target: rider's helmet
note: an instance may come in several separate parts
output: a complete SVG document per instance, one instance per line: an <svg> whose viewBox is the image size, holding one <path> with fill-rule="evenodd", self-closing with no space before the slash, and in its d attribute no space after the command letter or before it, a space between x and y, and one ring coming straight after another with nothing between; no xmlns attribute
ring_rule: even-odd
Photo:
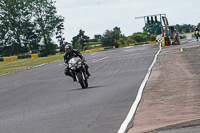
<svg viewBox="0 0 200 133"><path fill-rule="evenodd" d="M71 53L73 49L73 46L70 44L69 44L65 46L65 49L66 53Z"/></svg>

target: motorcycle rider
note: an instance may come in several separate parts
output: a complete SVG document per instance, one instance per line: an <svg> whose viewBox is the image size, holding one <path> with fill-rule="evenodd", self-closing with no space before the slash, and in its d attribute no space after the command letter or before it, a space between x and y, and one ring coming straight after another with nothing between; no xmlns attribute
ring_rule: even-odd
<svg viewBox="0 0 200 133"><path fill-rule="evenodd" d="M197 26L195 29L195 35L197 39L198 42L199 32L199 28Z"/></svg>
<svg viewBox="0 0 200 133"><path fill-rule="evenodd" d="M199 31L199 28L197 27L196 26L195 31Z"/></svg>
<svg viewBox="0 0 200 133"><path fill-rule="evenodd" d="M91 75L88 70L89 66L85 63L85 60L81 53L76 49L73 49L73 46L71 44L67 44L65 47L65 52L63 58L64 56L64 62L67 66L64 73L65 73L66 76L69 76L73 78L73 81L76 81L76 78L73 76L72 75L69 71L68 61L72 58L74 57L78 57L82 59L83 63L84 64L86 69L86 73L88 77L91 76Z"/></svg>

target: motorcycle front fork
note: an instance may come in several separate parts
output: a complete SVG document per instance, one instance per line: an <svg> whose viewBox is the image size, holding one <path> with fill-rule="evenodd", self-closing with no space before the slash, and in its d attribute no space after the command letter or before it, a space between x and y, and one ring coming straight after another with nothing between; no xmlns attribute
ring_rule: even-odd
<svg viewBox="0 0 200 133"><path fill-rule="evenodd" d="M75 78L77 82L79 82L78 78L76 74L76 73L71 72L72 78ZM85 72L81 72L82 74L83 80L87 79L87 76Z"/></svg>
<svg viewBox="0 0 200 133"><path fill-rule="evenodd" d="M82 72L83 79L86 80L87 78L87 76L85 72Z"/></svg>

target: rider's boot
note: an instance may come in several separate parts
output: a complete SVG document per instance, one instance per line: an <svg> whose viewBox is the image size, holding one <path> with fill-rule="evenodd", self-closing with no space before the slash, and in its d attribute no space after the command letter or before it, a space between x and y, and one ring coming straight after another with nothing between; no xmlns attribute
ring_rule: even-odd
<svg viewBox="0 0 200 133"><path fill-rule="evenodd" d="M85 63L85 68L87 77L91 76L91 75L88 70L89 66L86 64Z"/></svg>
<svg viewBox="0 0 200 133"><path fill-rule="evenodd" d="M88 77L91 76L91 75L87 69L86 72L86 73Z"/></svg>
<svg viewBox="0 0 200 133"><path fill-rule="evenodd" d="M73 82L77 81L75 76L71 77L73 78Z"/></svg>

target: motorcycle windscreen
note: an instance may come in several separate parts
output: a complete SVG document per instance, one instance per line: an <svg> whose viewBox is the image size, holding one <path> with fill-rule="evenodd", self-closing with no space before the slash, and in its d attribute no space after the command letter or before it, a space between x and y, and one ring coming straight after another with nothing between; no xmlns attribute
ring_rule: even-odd
<svg viewBox="0 0 200 133"><path fill-rule="evenodd" d="M75 57L71 59L70 59L68 63L70 64L74 64L79 60L81 59L79 57Z"/></svg>

